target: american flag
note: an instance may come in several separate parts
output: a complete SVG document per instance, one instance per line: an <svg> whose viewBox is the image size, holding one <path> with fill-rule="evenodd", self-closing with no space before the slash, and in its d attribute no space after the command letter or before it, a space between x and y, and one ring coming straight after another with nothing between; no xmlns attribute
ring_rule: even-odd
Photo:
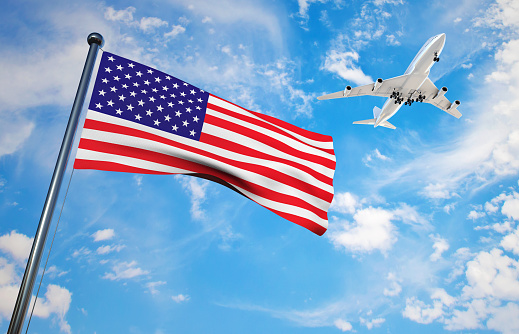
<svg viewBox="0 0 519 334"><path fill-rule="evenodd" d="M327 212L333 197L333 179L335 164L332 138L302 129L273 117L247 110L160 71L108 52L103 52L73 168L148 174L182 174L198 176L222 183L282 217L306 228L320 236L328 229Z"/></svg>

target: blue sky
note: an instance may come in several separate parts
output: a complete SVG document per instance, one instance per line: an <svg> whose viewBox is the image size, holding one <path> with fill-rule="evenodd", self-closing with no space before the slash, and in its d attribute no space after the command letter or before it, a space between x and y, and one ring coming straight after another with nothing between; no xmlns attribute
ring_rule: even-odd
<svg viewBox="0 0 519 334"><path fill-rule="evenodd" d="M519 97L519 9L516 1L414 1L392 0L354 1L301 0L297 1L184 1L122 2L6 1L0 14L0 300L0 330L7 330L18 288L42 208L87 51L86 35L96 30L106 38L104 49L159 69L242 106L333 137L337 163L334 181L335 198L329 213L329 229L321 238L218 184L184 176L154 176L79 170L74 173L30 330L39 333L278 333L356 333L519 332ZM430 77L438 87L448 86L447 98L461 100L459 120L427 104L406 105L391 119L397 130L350 124L354 121L371 118L373 106L382 106L384 100L374 96L318 102L315 97L351 86L401 75L428 37L445 32L447 37L440 62L433 66ZM56 211L51 229L53 233L58 215ZM59 207L66 191L62 189Z"/></svg>

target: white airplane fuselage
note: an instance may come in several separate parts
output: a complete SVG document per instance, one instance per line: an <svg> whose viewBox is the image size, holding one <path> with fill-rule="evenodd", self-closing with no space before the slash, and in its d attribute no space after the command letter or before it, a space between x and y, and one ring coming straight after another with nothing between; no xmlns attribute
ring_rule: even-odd
<svg viewBox="0 0 519 334"><path fill-rule="evenodd" d="M424 44L411 63L405 73L407 77L405 86L412 86L416 87L415 91L401 97L405 100L412 99L419 94L420 88L428 76L431 66L437 61L445 43L445 34L440 34L431 38ZM402 103L395 103L395 99L389 98L384 104L379 115L376 118L375 127L388 120L402 107Z"/></svg>

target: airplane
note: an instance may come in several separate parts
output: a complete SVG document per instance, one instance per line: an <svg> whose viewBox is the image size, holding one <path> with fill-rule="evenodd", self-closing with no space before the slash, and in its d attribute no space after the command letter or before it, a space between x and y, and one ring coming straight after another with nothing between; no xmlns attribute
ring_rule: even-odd
<svg viewBox="0 0 519 334"><path fill-rule="evenodd" d="M459 99L452 103L444 96L448 89L445 87L438 89L428 77L432 65L440 60L439 56L443 49L446 37L444 33L432 37L426 42L417 54L403 75L389 79L383 80L380 78L373 83L366 85L353 88L349 85L342 91L321 96L316 99L323 100L350 97L363 96L367 95L374 96L387 97L387 100L381 109L375 106L373 110L373 114L374 118L360 121L353 122L353 124L363 124L374 125L374 127L381 126L392 129L396 129L396 127L387 121L402 107L402 102L406 105L410 106L415 102L425 102L435 106L455 117L459 119L462 115L457 109L460 104Z"/></svg>

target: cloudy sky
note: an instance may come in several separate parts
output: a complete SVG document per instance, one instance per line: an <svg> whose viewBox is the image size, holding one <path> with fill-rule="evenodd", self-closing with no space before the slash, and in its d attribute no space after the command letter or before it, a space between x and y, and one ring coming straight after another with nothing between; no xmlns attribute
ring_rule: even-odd
<svg viewBox="0 0 519 334"><path fill-rule="evenodd" d="M155 176L80 170L74 172L29 331L41 333L358 333L519 332L519 3L513 0L415 1L393 0L352 1L334 0L263 1L157 0L146 3L131 1L6 1L0 14L0 298L0 332L7 329L88 48L86 38L93 30L104 35L106 50L156 68L249 109L272 115L304 128L333 136L337 163L334 181L335 197L329 213L329 229L321 238L218 184L185 176ZM384 100L375 96L317 102L316 96L402 74L427 38L443 32L447 38L440 62L433 66L430 77L438 87L448 86L447 98L461 101L459 120L426 103L403 107L391 120L397 130L351 124L372 117L373 106L381 107ZM46 247L50 245L71 172L70 162Z"/></svg>

